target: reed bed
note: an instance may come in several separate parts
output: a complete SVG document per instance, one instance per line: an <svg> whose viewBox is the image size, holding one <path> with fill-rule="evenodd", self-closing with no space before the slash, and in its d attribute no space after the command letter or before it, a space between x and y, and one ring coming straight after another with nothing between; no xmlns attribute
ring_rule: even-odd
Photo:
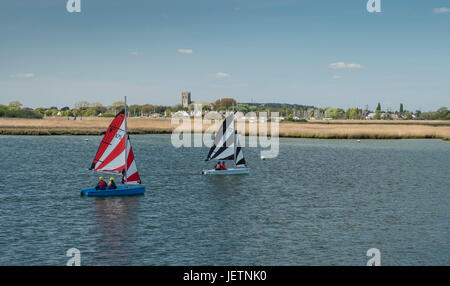
<svg viewBox="0 0 450 286"><path fill-rule="evenodd" d="M450 122L442 121L396 121L397 123L390 121L332 121L327 124L317 124L318 122L305 123L283 122L279 124L279 137L338 139L398 139L421 138L436 138L450 140ZM103 135L113 118L84 118L80 120L68 120L66 118L24 119L6 118L0 118L0 135ZM128 118L128 131L133 134L165 134L170 133L176 128L185 131L194 130L193 125L178 127L181 122L173 125L170 119ZM216 123L202 124L202 132L215 132L220 124ZM249 134L249 127L247 122L244 133ZM267 129L270 136L270 123Z"/></svg>

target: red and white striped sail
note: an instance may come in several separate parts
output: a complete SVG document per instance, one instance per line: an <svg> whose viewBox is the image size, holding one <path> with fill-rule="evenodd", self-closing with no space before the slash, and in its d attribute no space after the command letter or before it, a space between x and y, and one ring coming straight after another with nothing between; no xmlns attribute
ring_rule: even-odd
<svg viewBox="0 0 450 286"><path fill-rule="evenodd" d="M128 135L127 147L128 151L127 160L127 176L126 180L128 184L141 184L141 180L138 172L134 156L130 140Z"/></svg>
<svg viewBox="0 0 450 286"><path fill-rule="evenodd" d="M125 169L125 145L127 145L127 171L126 182L130 184L140 184L141 182L139 174L136 165L130 141L125 131L125 118L124 111L120 111L116 116L108 128L108 129L102 140L96 155L91 165L91 170L98 171L123 173ZM125 144L125 140L127 140L127 144Z"/></svg>

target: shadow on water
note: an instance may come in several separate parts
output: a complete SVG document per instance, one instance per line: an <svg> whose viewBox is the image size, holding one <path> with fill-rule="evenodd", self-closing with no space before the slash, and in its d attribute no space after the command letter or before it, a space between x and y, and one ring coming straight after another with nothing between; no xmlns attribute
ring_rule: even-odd
<svg viewBox="0 0 450 286"><path fill-rule="evenodd" d="M98 234L97 241L97 250L95 254L97 264L108 265L127 265L131 262L133 251L133 238L135 234L138 222L137 218L139 202L144 196L129 196L131 197L101 198L94 198L92 202L94 208L93 213L95 217L95 222L93 232Z"/></svg>

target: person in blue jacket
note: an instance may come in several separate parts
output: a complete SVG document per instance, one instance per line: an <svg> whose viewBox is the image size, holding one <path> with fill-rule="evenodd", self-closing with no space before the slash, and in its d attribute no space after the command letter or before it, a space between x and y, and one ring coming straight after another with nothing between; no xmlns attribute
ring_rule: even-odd
<svg viewBox="0 0 450 286"><path fill-rule="evenodd" d="M117 187L114 181L114 177L111 177L109 183L108 181L107 188L110 189L116 189Z"/></svg>

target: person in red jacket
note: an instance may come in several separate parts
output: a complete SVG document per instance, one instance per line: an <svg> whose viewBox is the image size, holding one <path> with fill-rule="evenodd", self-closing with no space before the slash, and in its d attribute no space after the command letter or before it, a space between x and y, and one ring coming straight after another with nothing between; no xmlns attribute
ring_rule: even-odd
<svg viewBox="0 0 450 286"><path fill-rule="evenodd" d="M222 161L220 168L220 170L227 170L227 168L225 164L225 161Z"/></svg>
<svg viewBox="0 0 450 286"><path fill-rule="evenodd" d="M103 179L103 177L99 177L99 181L96 187L95 188L96 190L100 190L98 189L102 190L106 189L107 185Z"/></svg>

